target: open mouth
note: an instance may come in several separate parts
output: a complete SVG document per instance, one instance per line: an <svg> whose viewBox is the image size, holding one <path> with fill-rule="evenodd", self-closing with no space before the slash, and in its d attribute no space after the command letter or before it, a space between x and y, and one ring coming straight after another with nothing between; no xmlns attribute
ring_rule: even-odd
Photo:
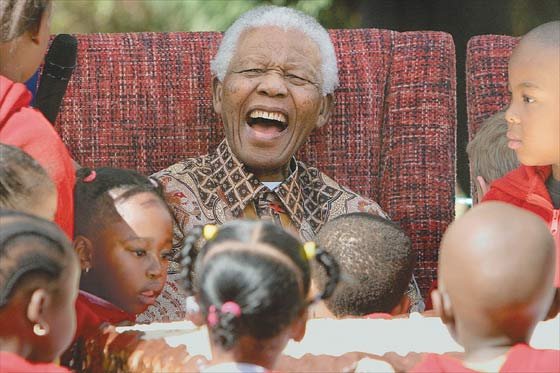
<svg viewBox="0 0 560 373"><path fill-rule="evenodd" d="M288 128L288 120L286 114L279 112L271 112L257 109L249 112L246 119L247 124L256 132L265 136L273 136L279 134Z"/></svg>

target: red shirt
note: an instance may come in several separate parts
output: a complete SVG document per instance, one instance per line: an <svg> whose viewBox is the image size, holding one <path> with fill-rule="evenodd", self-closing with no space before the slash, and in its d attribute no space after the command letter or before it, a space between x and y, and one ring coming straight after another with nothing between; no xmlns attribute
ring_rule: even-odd
<svg viewBox="0 0 560 373"><path fill-rule="evenodd" d="M18 372L25 373L30 373L34 372L43 373L70 373L70 371L63 367L50 363L40 363L36 364L28 361L16 354L4 351L0 351L0 372L5 373L14 373Z"/></svg>
<svg viewBox="0 0 560 373"><path fill-rule="evenodd" d="M0 142L18 147L30 155L44 168L55 184L58 192L58 201L55 222L62 228L69 238L73 240L73 189L75 181L75 170L70 154L58 134L41 112L29 106L32 95L22 83L15 83L0 74Z"/></svg>
<svg viewBox="0 0 560 373"><path fill-rule="evenodd" d="M536 350L525 344L517 344L508 351L506 359L499 371L501 373L514 373L541 372L545 373L560 372L560 350ZM413 373L434 373L438 372L461 373L466 372L471 373L475 371L464 366L461 360L449 356L434 354L426 354L420 362L409 371Z"/></svg>
<svg viewBox="0 0 560 373"><path fill-rule="evenodd" d="M483 201L502 201L522 208L532 212L538 215L547 223L556 243L556 263L555 286L560 288L560 209L555 209L545 183L552 172L552 166L528 166L522 165L514 170L492 183L489 192L484 196Z"/></svg>
<svg viewBox="0 0 560 373"><path fill-rule="evenodd" d="M96 332L103 323L116 324L126 321L135 322L135 315L131 315L122 310L111 303L84 291L80 290L76 303L77 326L74 341L82 337L86 338Z"/></svg>

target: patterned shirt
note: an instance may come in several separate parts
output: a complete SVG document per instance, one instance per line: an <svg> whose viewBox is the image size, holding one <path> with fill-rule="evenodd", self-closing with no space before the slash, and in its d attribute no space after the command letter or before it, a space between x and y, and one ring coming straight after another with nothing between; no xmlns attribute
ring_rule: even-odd
<svg viewBox="0 0 560 373"><path fill-rule="evenodd" d="M235 156L224 139L213 153L179 162L153 175L162 183L166 199L174 215L174 248L177 252L182 246L185 236L193 227L208 224L221 224L238 218L270 220L299 235L302 240L312 240L323 225L337 216L353 212L367 212L387 218L385 213L378 204L373 201L362 197L340 185L317 169L294 159L291 160L289 176L272 190L256 178ZM171 263L168 283L156 303L136 319L140 322L164 321L184 318L184 296L173 281L174 273L178 272L177 263ZM414 279L408 292L414 306L412 310L423 311L423 303Z"/></svg>

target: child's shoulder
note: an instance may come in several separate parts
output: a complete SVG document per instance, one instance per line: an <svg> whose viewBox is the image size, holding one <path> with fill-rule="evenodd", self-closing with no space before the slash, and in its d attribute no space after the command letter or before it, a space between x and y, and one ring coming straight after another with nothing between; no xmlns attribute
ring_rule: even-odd
<svg viewBox="0 0 560 373"><path fill-rule="evenodd" d="M35 364L30 362L26 360L20 356L9 352L0 351L0 372L30 372L53 373L69 373L70 371L63 367L53 364Z"/></svg>
<svg viewBox="0 0 560 373"><path fill-rule="evenodd" d="M423 354L421 359L409 372L416 373L425 373L442 372L464 373L476 372L464 366L461 360L455 357L447 355L443 355L432 353Z"/></svg>
<svg viewBox="0 0 560 373"><path fill-rule="evenodd" d="M127 313L110 303L96 296L84 291L80 291L76 302L77 324L76 338L85 336L92 332L96 331L103 323L117 324L126 321L134 321L134 316Z"/></svg>
<svg viewBox="0 0 560 373"><path fill-rule="evenodd" d="M505 372L560 372L560 350L545 350L535 349L525 344L518 344L511 348L507 355L507 358L500 371Z"/></svg>
<svg viewBox="0 0 560 373"><path fill-rule="evenodd" d="M494 181L491 185L490 189L483 199L483 201L502 201L514 204L516 200L525 200L529 194L537 191L542 194L546 188L544 184L551 172L551 166L529 166L521 165L521 166L505 175L501 178Z"/></svg>

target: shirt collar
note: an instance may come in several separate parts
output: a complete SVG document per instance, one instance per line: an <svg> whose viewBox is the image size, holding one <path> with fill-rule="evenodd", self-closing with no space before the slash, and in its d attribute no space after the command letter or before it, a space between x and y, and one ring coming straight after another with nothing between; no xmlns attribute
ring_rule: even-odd
<svg viewBox="0 0 560 373"><path fill-rule="evenodd" d="M220 186L223 197L230 208L234 216L240 217L245 207L261 193L268 191L268 188L258 180L254 174L247 170L246 166L237 159L224 139L218 146L210 162L214 181ZM290 175L279 185L272 191L280 200L286 209L291 219L299 226L301 225L304 215L302 191L299 181L299 175L300 169L296 160L293 157L290 163Z"/></svg>

